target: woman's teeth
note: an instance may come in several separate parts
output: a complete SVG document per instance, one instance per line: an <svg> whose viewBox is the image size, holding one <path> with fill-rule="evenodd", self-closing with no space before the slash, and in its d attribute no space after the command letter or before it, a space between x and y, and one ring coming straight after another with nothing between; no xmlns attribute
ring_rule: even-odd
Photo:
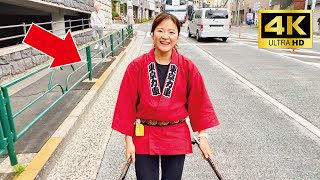
<svg viewBox="0 0 320 180"><path fill-rule="evenodd" d="M164 45L169 45L171 43L165 42L159 42Z"/></svg>

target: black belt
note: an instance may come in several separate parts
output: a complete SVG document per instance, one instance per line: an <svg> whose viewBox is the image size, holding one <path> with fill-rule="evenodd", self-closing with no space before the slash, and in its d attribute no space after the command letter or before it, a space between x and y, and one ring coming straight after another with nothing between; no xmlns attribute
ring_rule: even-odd
<svg viewBox="0 0 320 180"><path fill-rule="evenodd" d="M181 119L183 120L174 121L170 121L164 122L166 121L149 120L140 120L141 124L152 126L163 126L172 125L180 123L185 122L185 119Z"/></svg>

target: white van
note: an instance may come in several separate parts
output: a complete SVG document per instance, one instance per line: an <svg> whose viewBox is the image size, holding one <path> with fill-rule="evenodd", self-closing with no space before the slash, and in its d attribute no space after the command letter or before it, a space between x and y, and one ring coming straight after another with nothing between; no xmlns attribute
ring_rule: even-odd
<svg viewBox="0 0 320 180"><path fill-rule="evenodd" d="M187 10L166 10L165 12L169 13L177 17L177 18L181 24L181 26L183 25L185 21L186 11Z"/></svg>
<svg viewBox="0 0 320 180"><path fill-rule="evenodd" d="M201 8L203 9L195 10L190 17L189 22L190 20L188 27L188 36L190 37L195 34L197 40L199 41L203 38L222 38L223 41L226 41L229 36L231 28L231 18L229 10L225 8Z"/></svg>

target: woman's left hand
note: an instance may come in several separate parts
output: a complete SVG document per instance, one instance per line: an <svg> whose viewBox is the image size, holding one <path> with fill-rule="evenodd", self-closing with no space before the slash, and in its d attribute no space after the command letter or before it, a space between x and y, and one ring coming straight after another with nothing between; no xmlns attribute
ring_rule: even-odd
<svg viewBox="0 0 320 180"><path fill-rule="evenodd" d="M200 137L199 142L199 146L202 152L203 158L205 159L209 157L212 159L213 156L209 145L208 140L206 137Z"/></svg>

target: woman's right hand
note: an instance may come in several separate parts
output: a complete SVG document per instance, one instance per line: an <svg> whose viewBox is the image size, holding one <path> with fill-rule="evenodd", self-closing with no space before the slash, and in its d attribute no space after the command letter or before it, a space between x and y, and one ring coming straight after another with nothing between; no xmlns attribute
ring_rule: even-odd
<svg viewBox="0 0 320 180"><path fill-rule="evenodd" d="M131 157L133 164L135 161L135 147L131 136L126 136L126 160L127 160Z"/></svg>

